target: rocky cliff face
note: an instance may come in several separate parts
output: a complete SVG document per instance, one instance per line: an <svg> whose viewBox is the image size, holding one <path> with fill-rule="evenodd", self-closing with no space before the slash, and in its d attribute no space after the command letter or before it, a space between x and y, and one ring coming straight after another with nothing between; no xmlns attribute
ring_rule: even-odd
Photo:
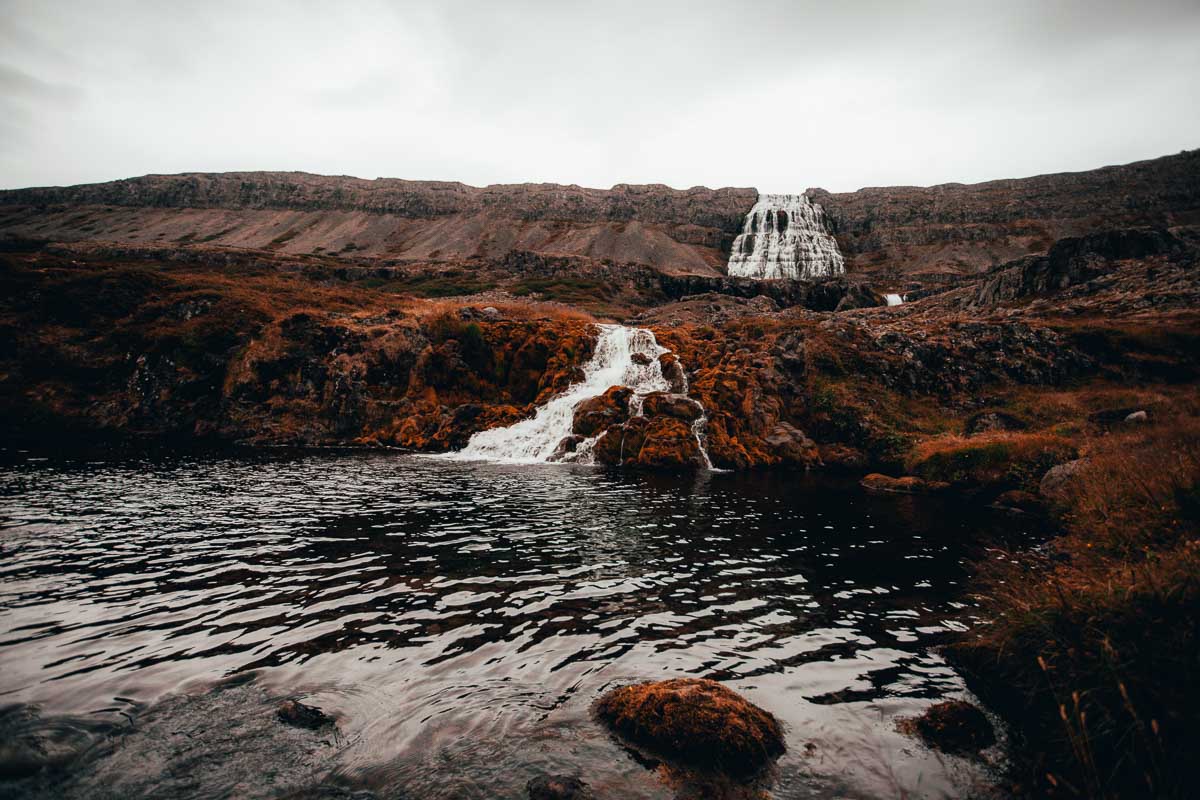
<svg viewBox="0 0 1200 800"><path fill-rule="evenodd" d="M720 274L728 249L757 193L752 189L673 189L660 185L619 185L607 190L549 184L500 185L478 188L459 183L321 176L302 173L244 173L156 175L93 185L25 189L0 192L0 233L65 241L99 240L135 243L198 242L292 253L320 253L440 261L477 257L499 258L515 249L648 264L671 273Z"/></svg>
<svg viewBox="0 0 1200 800"><path fill-rule="evenodd" d="M849 271L901 282L911 275L971 274L1031 253L1044 253L1056 239L1133 226L1169 227L1200 224L1200 149L1152 160L1082 172L1054 174L969 185L951 184L929 187L868 187L852 193L832 193L818 189L809 191L809 196L824 207L831 221Z"/></svg>

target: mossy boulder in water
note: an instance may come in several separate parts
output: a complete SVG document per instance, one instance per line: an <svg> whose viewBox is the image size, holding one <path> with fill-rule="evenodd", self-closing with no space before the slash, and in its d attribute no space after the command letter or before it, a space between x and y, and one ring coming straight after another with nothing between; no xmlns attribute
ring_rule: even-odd
<svg viewBox="0 0 1200 800"><path fill-rule="evenodd" d="M598 700L594 708L596 716L629 743L665 760L692 767L743 776L759 772L786 749L781 725L771 714L713 680L682 678L627 686L611 690Z"/></svg>
<svg viewBox="0 0 1200 800"><path fill-rule="evenodd" d="M915 732L929 745L943 751L953 753L976 752L993 744L996 739L991 723L976 706L961 700L949 700L931 706L925 713L902 726L902 730Z"/></svg>

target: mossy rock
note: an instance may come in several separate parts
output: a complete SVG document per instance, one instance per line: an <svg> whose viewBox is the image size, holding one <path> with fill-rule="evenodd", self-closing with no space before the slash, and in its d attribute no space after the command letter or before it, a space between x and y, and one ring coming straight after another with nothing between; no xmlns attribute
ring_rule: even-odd
<svg viewBox="0 0 1200 800"><path fill-rule="evenodd" d="M594 706L596 716L627 742L655 757L696 769L740 776L752 775L761 771L786 750L782 727L774 716L717 682L705 679L681 678L619 687L603 695Z"/></svg>

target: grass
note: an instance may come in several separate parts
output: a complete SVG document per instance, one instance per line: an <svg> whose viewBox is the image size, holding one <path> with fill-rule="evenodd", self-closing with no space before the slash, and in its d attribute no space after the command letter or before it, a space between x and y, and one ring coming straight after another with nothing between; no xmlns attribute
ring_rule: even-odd
<svg viewBox="0 0 1200 800"><path fill-rule="evenodd" d="M989 623L951 653L967 667L979 692L998 706L1018 711L1018 721L1029 742L1028 790L1101 798L1190 796L1193 778L1187 756L1200 748L1200 680L1200 486L1200 420L1194 401L1182 400L1155 414L1156 423L1093 434L1084 443L1085 464L1064 489L1064 532L1045 552L1003 553L979 567L980 599Z"/></svg>
<svg viewBox="0 0 1200 800"><path fill-rule="evenodd" d="M496 289L497 283L482 280L455 272L423 274L399 277L376 277L365 279L359 283L367 288L375 288L386 292L411 294L419 297L436 298L471 295Z"/></svg>
<svg viewBox="0 0 1200 800"><path fill-rule="evenodd" d="M1035 489L1038 481L1053 466L1077 458L1078 452L1074 445L1065 437L1041 432L1013 432L1003 431L968 437L950 434L924 440L916 445L909 455L906 466L910 472L928 480L944 481L953 485L993 488Z"/></svg>

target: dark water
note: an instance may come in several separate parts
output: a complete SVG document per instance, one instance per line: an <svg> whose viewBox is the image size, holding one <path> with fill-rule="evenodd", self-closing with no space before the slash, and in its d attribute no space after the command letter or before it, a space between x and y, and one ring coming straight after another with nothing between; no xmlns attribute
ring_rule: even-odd
<svg viewBox="0 0 1200 800"><path fill-rule="evenodd" d="M88 459L32 456L11 450L0 468L0 695L12 732L52 728L63 751L85 742L107 743L64 767L55 792L88 795L103 787L119 796L271 796L315 781L371 791L380 797L523 797L526 780L540 772L577 773L607 797L671 797L674 790L628 755L588 718L589 704L608 686L639 679L698 674L724 681L785 721L789 746L769 789L774 797L959 796L989 784L989 769L977 762L934 754L894 730L895 719L965 691L958 675L931 649L971 621L962 593L963 563L987 538L1023 536L1018 522L928 498L878 497L793 474L646 475L559 466L507 467L380 453L288 453ZM266 713L282 696L300 697L337 717L338 734L304 756L287 768L265 780L260 762L243 775L227 753L245 754L273 735L284 750L302 741ZM187 734L193 781L182 780L166 741ZM231 675L246 679L225 693L203 694ZM204 752L218 727L228 751ZM26 792L48 791L44 776Z"/></svg>

